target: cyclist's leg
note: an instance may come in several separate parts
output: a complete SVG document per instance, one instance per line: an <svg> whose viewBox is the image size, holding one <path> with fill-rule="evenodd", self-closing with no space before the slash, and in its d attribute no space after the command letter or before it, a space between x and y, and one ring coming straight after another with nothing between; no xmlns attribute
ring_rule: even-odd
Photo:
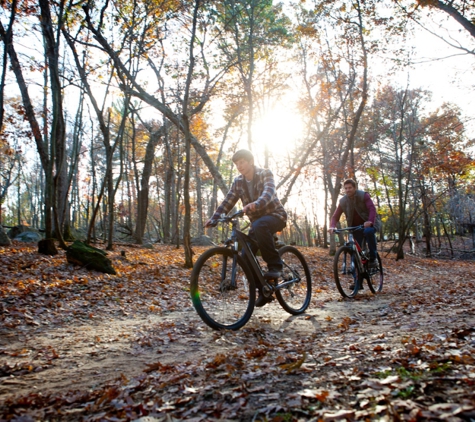
<svg viewBox="0 0 475 422"><path fill-rule="evenodd" d="M357 230L353 232L353 236L355 241L361 246L359 247L363 247L364 234L362 230Z"/></svg>
<svg viewBox="0 0 475 422"><path fill-rule="evenodd" d="M365 239L363 230L357 230L353 232L354 240L361 246L359 247L363 247L363 243L364 239ZM359 289L363 290L364 288L363 284L360 281ZM350 284L350 290L354 289L354 283ZM353 254L351 257L352 261L355 259ZM352 263L354 266L356 265L353 261ZM354 293L353 294L357 293L357 289ZM351 297L350 295L347 297ZM357 279L359 278L358 276Z"/></svg>
<svg viewBox="0 0 475 422"><path fill-rule="evenodd" d="M252 222L251 227L250 236L256 240L262 255L262 257L267 264L269 271L275 271L279 272L282 270L283 264L278 251L275 249L274 234L285 227L285 223L277 217L270 215L265 215Z"/></svg>
<svg viewBox="0 0 475 422"><path fill-rule="evenodd" d="M369 252L369 257L372 262L376 259L377 253L376 237L375 232L376 234L376 229L373 227L368 227L364 229L364 236L366 240L368 246Z"/></svg>
<svg viewBox="0 0 475 422"><path fill-rule="evenodd" d="M246 263L253 276L257 286L259 285L253 266L251 263L251 258L248 258L248 257L243 247L241 250L241 255ZM253 242L249 242L249 246L253 254L256 254L258 250L258 246Z"/></svg>

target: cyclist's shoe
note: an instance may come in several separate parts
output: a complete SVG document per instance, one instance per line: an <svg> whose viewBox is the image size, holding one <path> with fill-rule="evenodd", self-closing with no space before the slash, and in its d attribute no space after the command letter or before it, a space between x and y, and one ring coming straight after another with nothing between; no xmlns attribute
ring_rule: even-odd
<svg viewBox="0 0 475 422"><path fill-rule="evenodd" d="M282 272L279 270L270 270L265 273L264 274L264 279L269 280L276 280L280 277L282 276Z"/></svg>
<svg viewBox="0 0 475 422"><path fill-rule="evenodd" d="M353 282L351 282L348 287L349 287L349 290L354 290L355 287L355 283ZM362 282L359 287L359 290L364 290L364 286Z"/></svg>
<svg viewBox="0 0 475 422"><path fill-rule="evenodd" d="M370 270L374 270L378 269L378 261L374 258L369 260L368 267Z"/></svg>
<svg viewBox="0 0 475 422"><path fill-rule="evenodd" d="M259 291L259 295L255 303L255 307L262 307L268 303L269 303L274 300L274 297L272 295L268 297L266 297L260 292Z"/></svg>

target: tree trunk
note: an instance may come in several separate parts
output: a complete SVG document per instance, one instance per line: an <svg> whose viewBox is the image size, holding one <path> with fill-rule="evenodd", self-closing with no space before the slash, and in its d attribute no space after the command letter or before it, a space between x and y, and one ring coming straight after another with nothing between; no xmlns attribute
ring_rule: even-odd
<svg viewBox="0 0 475 422"><path fill-rule="evenodd" d="M163 126L161 129L150 133L150 138L146 148L144 163L140 185L140 190L138 191L137 204L137 213L135 233L135 240L137 244L142 244L146 225L149 201L149 182L151 175L155 149L158 144L160 139L163 134Z"/></svg>
<svg viewBox="0 0 475 422"><path fill-rule="evenodd" d="M68 198L66 151L65 142L66 133L63 110L62 86L60 78L59 63L59 33L55 36L53 29L53 23L48 0L39 0L41 16L41 24L43 37L45 41L45 53L50 77L52 104L52 119L50 136L51 136L50 146L51 150L50 157L51 161L55 163L55 169L50 166L53 180L52 195L52 209L55 222L55 234L59 241L60 245L63 249L67 248L62 236L62 231ZM65 2L60 2L58 21L57 25L61 28L63 6Z"/></svg>
<svg viewBox="0 0 475 422"><path fill-rule="evenodd" d="M195 157L195 170L196 194L197 222L198 236L204 235L203 214L202 186L201 176L200 169L200 165L198 157Z"/></svg>
<svg viewBox="0 0 475 422"><path fill-rule="evenodd" d="M189 193L190 185L191 149L189 140L185 139L186 158L185 163L184 186L183 185L184 197L185 213L184 217L183 234L183 241L185 256L185 264L184 264L186 268L193 268L193 258L192 260L193 253L191 245L191 236L190 232L191 226L191 215L190 192Z"/></svg>
<svg viewBox="0 0 475 422"><path fill-rule="evenodd" d="M11 37L7 38L7 35L1 22L0 23L0 35L3 41L9 56L11 65L16 78L21 95L26 117L30 126L37 148L45 176L44 218L45 235L47 239L51 239L53 232L53 215L52 211L53 203L53 186L52 163L54 158L49 156L47 143L43 138L40 127L36 118L34 109L23 74ZM10 23L13 24L15 18L16 8L13 7Z"/></svg>
<svg viewBox="0 0 475 422"><path fill-rule="evenodd" d="M423 204L423 215L424 227L424 231L426 246L426 257L430 257L431 255L431 248L432 230L430 221L429 212L428 208L430 201L426 194L424 189L424 191L422 200Z"/></svg>

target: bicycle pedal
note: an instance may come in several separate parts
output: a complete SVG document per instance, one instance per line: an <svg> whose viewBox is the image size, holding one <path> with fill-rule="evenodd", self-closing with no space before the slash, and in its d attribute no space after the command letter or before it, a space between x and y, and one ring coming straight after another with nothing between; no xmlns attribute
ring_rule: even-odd
<svg viewBox="0 0 475 422"><path fill-rule="evenodd" d="M262 307L267 304L273 301L274 299L274 297L272 296L266 297L263 295L259 295L259 296L256 301L255 304L256 307Z"/></svg>

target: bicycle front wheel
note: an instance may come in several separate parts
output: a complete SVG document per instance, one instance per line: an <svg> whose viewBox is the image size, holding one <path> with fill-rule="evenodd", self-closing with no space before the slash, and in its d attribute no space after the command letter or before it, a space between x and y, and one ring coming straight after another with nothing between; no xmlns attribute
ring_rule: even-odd
<svg viewBox="0 0 475 422"><path fill-rule="evenodd" d="M204 252L195 263L191 276L190 294L194 306L201 319L210 327L217 330L224 329L236 330L245 325L252 315L254 308L256 292L254 281L242 257L234 251L223 247L209 249Z"/></svg>
<svg viewBox="0 0 475 422"><path fill-rule="evenodd" d="M338 249L334 258L334 266L333 264L335 283L341 295L346 298L352 298L358 293L360 275L357 267L354 261L354 250L344 246Z"/></svg>
<svg viewBox="0 0 475 422"><path fill-rule="evenodd" d="M287 284L283 288L276 290L276 296L283 309L289 313L295 315L303 313L310 304L311 296L311 278L308 266L301 252L291 246L285 246L279 249L279 254L283 262L282 281L280 284Z"/></svg>
<svg viewBox="0 0 475 422"><path fill-rule="evenodd" d="M382 262L378 253L377 258L378 268L368 268L367 271L368 276L367 279L368 285L372 293L377 293L382 291L383 283L383 271Z"/></svg>

